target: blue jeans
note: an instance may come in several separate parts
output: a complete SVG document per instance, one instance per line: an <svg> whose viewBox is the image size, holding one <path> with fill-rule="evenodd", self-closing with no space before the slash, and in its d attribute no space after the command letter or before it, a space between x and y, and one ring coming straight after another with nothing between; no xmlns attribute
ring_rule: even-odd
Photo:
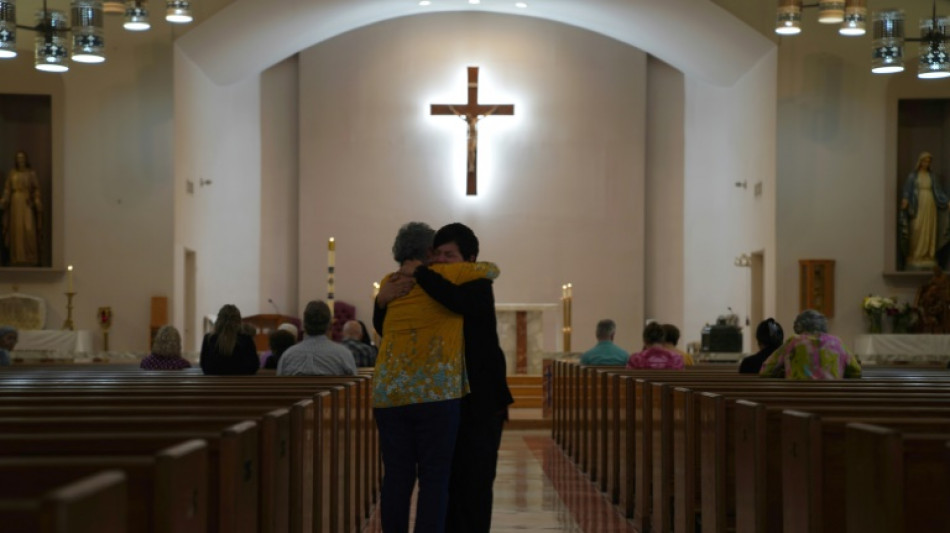
<svg viewBox="0 0 950 533"><path fill-rule="evenodd" d="M415 533L441 533L445 530L448 496L448 487L459 421L460 400L444 401L374 409L374 415L378 427L384 474L381 492L381 514L382 528L385 533L408 533L411 496L417 477L419 481Z"/></svg>

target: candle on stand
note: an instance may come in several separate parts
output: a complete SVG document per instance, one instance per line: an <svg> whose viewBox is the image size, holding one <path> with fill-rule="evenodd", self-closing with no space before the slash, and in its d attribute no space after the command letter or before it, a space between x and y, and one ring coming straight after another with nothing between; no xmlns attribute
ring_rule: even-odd
<svg viewBox="0 0 950 533"><path fill-rule="evenodd" d="M566 287L565 322L565 351L570 353L571 349L572 323L572 301L573 295L572 284L568 283Z"/></svg>
<svg viewBox="0 0 950 533"><path fill-rule="evenodd" d="M562 348L565 353L569 351L568 325L569 319L568 315L567 284L562 285L562 294L561 298L562 308L562 337L563 343Z"/></svg>
<svg viewBox="0 0 950 533"><path fill-rule="evenodd" d="M332 317L334 310L334 284L335 262L335 239L330 236L328 243L328 292L327 303Z"/></svg>
<svg viewBox="0 0 950 533"><path fill-rule="evenodd" d="M68 264L67 269L67 292L71 293L74 292L73 266Z"/></svg>

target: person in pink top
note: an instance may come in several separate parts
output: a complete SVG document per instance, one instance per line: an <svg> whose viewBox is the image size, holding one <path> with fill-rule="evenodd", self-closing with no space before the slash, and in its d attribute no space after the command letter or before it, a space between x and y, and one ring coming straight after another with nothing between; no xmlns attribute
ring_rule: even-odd
<svg viewBox="0 0 950 533"><path fill-rule="evenodd" d="M680 370L684 368L684 362L681 355L667 349L662 346L665 340L665 331L662 325L654 322L647 325L643 332L644 349L639 352L632 354L628 360L626 367L637 369L676 369Z"/></svg>

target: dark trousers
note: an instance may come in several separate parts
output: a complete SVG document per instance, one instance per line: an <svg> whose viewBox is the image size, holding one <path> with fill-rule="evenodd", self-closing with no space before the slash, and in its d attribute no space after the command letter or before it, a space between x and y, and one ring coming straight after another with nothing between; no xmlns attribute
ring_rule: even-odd
<svg viewBox="0 0 950 533"><path fill-rule="evenodd" d="M493 485L496 474L498 454L504 422L507 418L506 411L493 414L477 416L463 407L455 449L449 491L449 507L446 531L450 533L489 533L491 525L493 494Z"/></svg>
<svg viewBox="0 0 950 533"><path fill-rule="evenodd" d="M447 508L449 478L459 422L459 400L444 401L373 409L378 428L384 472L380 503L382 528L385 533L408 533L411 497L417 478L419 482L415 529L417 533L444 532Z"/></svg>

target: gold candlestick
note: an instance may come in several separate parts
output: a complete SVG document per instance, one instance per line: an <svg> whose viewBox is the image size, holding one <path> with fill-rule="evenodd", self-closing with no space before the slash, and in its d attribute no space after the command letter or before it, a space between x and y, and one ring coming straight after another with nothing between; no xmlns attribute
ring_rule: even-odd
<svg viewBox="0 0 950 533"><path fill-rule="evenodd" d="M74 327L72 319L73 304L72 303L73 298L77 293L70 290L65 293L67 297L67 316L63 324L62 329L65 330L73 331Z"/></svg>
<svg viewBox="0 0 950 533"><path fill-rule="evenodd" d="M562 329L563 343L563 352L571 352L571 334L572 330L571 326L572 304L572 285L569 283L562 286L562 301L563 323Z"/></svg>
<svg viewBox="0 0 950 533"><path fill-rule="evenodd" d="M328 243L328 290L327 303L330 309L331 317L334 313L335 287L335 241L334 237L330 237Z"/></svg>
<svg viewBox="0 0 950 533"><path fill-rule="evenodd" d="M100 307L97 312L98 320L103 333L103 351L108 353L109 347L109 331L112 321L112 312L111 307Z"/></svg>

